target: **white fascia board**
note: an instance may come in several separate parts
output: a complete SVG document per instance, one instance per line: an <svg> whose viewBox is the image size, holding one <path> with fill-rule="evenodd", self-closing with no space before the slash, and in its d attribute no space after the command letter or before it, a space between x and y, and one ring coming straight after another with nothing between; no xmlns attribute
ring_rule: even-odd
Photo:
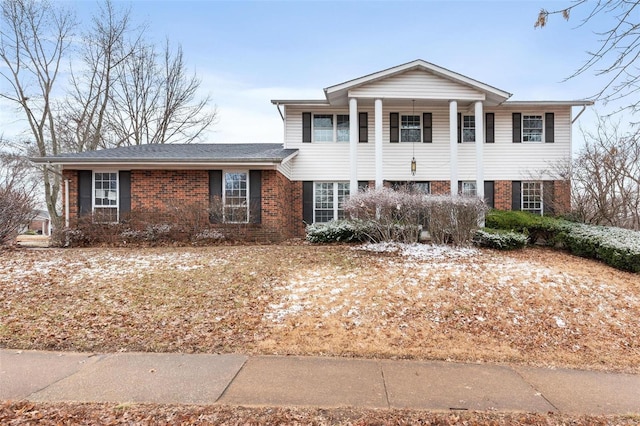
<svg viewBox="0 0 640 426"><path fill-rule="evenodd" d="M296 151L283 159L280 164L284 164L292 159L296 156L297 156L299 152L297 149Z"/></svg>
<svg viewBox="0 0 640 426"><path fill-rule="evenodd" d="M326 100L271 100L271 103L275 105L286 105L284 106L290 105L303 106L310 105L308 106L325 105L329 105L329 102Z"/></svg>
<svg viewBox="0 0 640 426"><path fill-rule="evenodd" d="M589 106L594 105L594 100L569 100L567 101L505 101L502 105L506 107L511 106L575 106Z"/></svg>
<svg viewBox="0 0 640 426"><path fill-rule="evenodd" d="M262 170L275 170L281 162L235 162L231 161L227 162L156 162L152 161L138 162L119 162L115 161L111 162L96 161L92 162L56 162L52 161L48 164L57 165L61 165L63 169L99 169L136 170L156 170L160 169L171 170L204 170L230 168L236 168Z"/></svg>

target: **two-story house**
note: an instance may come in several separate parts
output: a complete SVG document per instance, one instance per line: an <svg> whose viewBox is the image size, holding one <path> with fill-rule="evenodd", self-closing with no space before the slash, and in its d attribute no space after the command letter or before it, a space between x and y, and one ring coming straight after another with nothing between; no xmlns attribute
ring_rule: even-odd
<svg viewBox="0 0 640 426"><path fill-rule="evenodd" d="M409 186L424 193L480 196L493 208L523 210L544 214L567 211L570 207L570 184L545 173L551 165L571 157L573 107L591 106L593 101L509 101L510 93L422 60L418 60L325 88L325 100L273 100L284 122L284 144L211 144L134 146L32 159L35 163L61 164L65 178L65 215L71 223L83 215L100 214L101 220L119 221L133 211L161 211L178 202L181 206L219 200L223 211L214 221L245 224L257 238L279 239L304 235L304 225L343 217L342 202L356 188Z"/></svg>

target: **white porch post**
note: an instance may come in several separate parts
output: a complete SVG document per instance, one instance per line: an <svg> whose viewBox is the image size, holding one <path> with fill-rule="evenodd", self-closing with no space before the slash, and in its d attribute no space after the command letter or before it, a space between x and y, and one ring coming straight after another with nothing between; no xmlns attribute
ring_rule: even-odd
<svg viewBox="0 0 640 426"><path fill-rule="evenodd" d="M458 193L458 144L457 137L458 133L457 112L457 101L453 100L449 100L449 113L450 135L450 184L451 186L450 191L452 196L456 196Z"/></svg>
<svg viewBox="0 0 640 426"><path fill-rule="evenodd" d="M357 160L358 136L358 118L357 99L353 98L349 98L349 131L350 153L350 192L353 193L357 192L358 188L357 170L357 166L358 158Z"/></svg>
<svg viewBox="0 0 640 426"><path fill-rule="evenodd" d="M382 158L383 154L382 133L383 124L382 123L383 118L382 103L382 99L375 99L374 103L375 107L374 116L375 123L374 121L375 155L375 188L382 188L383 184L383 162Z"/></svg>
<svg viewBox="0 0 640 426"><path fill-rule="evenodd" d="M475 101L475 132L476 154L476 193L479 198L484 199L484 167L483 160L484 138L484 124L483 103L480 101Z"/></svg>

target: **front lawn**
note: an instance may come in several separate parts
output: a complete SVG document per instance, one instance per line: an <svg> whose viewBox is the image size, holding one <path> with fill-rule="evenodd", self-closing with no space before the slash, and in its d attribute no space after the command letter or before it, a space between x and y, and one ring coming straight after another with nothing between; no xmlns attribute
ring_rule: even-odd
<svg viewBox="0 0 640 426"><path fill-rule="evenodd" d="M197 248L8 250L0 253L0 348L110 352L133 351L324 355L387 358L440 359L477 362L502 362L640 372L640 281L637 274L619 271L599 263L540 248L504 253L497 251L426 246L318 246L302 245L228 246Z"/></svg>

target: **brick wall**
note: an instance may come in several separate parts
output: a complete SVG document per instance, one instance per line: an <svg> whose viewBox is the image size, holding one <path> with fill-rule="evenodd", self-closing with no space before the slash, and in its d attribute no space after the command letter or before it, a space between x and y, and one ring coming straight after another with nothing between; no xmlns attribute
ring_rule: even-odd
<svg viewBox="0 0 640 426"><path fill-rule="evenodd" d="M438 195L450 195L450 187L451 189L450 181L432 181L430 185L431 194Z"/></svg>
<svg viewBox="0 0 640 426"><path fill-rule="evenodd" d="M494 205L495 209L500 210L511 210L512 206L512 181L496 180L494 183Z"/></svg>
<svg viewBox="0 0 640 426"><path fill-rule="evenodd" d="M570 181L564 180L558 180L554 182L554 207L556 215L562 215L571 212L571 186Z"/></svg>
<svg viewBox="0 0 640 426"><path fill-rule="evenodd" d="M209 201L209 175L207 170L131 170L131 205L132 215L138 214L147 215L154 214L161 218L163 213L179 210L192 214L199 208L203 212L201 216L207 215L205 209ZM293 237L304 237L305 231L302 219L302 182L292 182L276 170L262 170L261 187L262 211L260 224L216 224L211 227L221 228L241 239L261 241L276 241ZM69 189L70 219L73 224L79 217L78 194L78 177L77 170L64 170L63 175L69 179ZM207 217L199 219L208 221ZM193 205L193 212L189 211Z"/></svg>

